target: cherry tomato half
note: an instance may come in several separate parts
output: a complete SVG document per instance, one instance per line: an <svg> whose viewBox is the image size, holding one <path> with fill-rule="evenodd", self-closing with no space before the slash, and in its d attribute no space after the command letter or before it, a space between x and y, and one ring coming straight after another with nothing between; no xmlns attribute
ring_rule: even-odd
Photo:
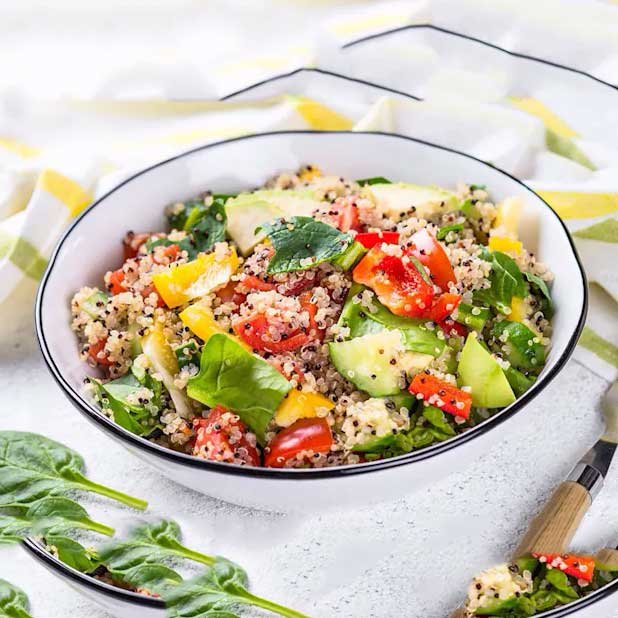
<svg viewBox="0 0 618 618"><path fill-rule="evenodd" d="M275 436L268 446L264 462L266 467L284 467L287 462L303 451L309 450L318 453L324 454L329 452L333 444L332 432L325 418L301 418Z"/></svg>

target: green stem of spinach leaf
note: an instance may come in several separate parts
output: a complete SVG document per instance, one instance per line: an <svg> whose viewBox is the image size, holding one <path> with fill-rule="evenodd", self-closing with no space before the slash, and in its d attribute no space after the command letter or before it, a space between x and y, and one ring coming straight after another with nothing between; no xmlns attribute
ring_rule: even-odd
<svg viewBox="0 0 618 618"><path fill-rule="evenodd" d="M83 489L112 499L124 504L140 510L145 510L149 503L143 500L94 482L84 477L75 483L76 488Z"/></svg>
<svg viewBox="0 0 618 618"><path fill-rule="evenodd" d="M211 566L215 564L216 560L215 558L199 552L192 550L188 548L183 545L179 544L176 549L176 551L179 555L195 562L203 564L207 566Z"/></svg>
<svg viewBox="0 0 618 618"><path fill-rule="evenodd" d="M286 618L310 618L309 616L290 608L286 607L264 598L254 595L247 591L243 596L243 600L246 602L261 608L278 614Z"/></svg>
<svg viewBox="0 0 618 618"><path fill-rule="evenodd" d="M100 534L111 537L115 534L115 529L102 523L94 521L90 519L86 519L84 522L84 527L87 529Z"/></svg>

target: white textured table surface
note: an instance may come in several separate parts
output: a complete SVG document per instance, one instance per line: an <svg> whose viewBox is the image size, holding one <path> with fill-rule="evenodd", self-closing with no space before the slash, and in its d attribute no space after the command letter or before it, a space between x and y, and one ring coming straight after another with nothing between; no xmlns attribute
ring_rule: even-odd
<svg viewBox="0 0 618 618"><path fill-rule="evenodd" d="M480 454L477 462L427 489L402 495L400 500L367 509L291 517L243 509L202 496L162 478L83 419L65 399L47 371L34 338L31 307L35 284L26 282L0 309L0 428L35 431L64 442L84 455L91 478L148 499L153 513L172 516L182 524L188 543L209 553L220 553L246 566L256 592L288 604L315 617L377 617L444 618L463 596L469 580L475 572L503 559L516 542L531 514L601 432L599 399L607 384L572 360L554 382L532 403L537 413L527 426L512 429L493 450ZM22 586L30 596L34 616L41 618L109 618L107 614L59 582L29 558L19 547L0 548L0 576ZM575 540L575 548L586 551L618 543L618 521L614 515L618 496L618 473L614 469ZM133 514L97 499L88 506L98 520L115 522ZM614 614L598 618L618 618L618 604Z"/></svg>

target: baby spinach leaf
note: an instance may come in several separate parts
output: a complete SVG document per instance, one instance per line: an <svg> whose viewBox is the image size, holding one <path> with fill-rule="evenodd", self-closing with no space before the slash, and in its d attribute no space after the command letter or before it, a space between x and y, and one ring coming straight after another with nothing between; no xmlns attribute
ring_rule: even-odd
<svg viewBox="0 0 618 618"><path fill-rule="evenodd" d="M506 254L496 251L491 252L485 251L481 257L491 263L491 272L489 276L490 288L474 291L474 298L485 304L493 306L498 311L507 315L510 311L510 307L513 296L523 298L527 295L527 288L522 274L514 260Z"/></svg>
<svg viewBox="0 0 618 618"><path fill-rule="evenodd" d="M383 177L378 176L374 177L356 180L356 183L362 186L378 184L392 184L391 181Z"/></svg>
<svg viewBox="0 0 618 618"><path fill-rule="evenodd" d="M396 329L402 332L403 342L407 350L439 357L445 347L445 340L439 338L435 330L429 329L423 320L403 317L393 314L377 300L374 295L372 302L372 311L360 304L360 297L367 288L358 284L353 284L348 293L338 324L342 326L350 328L350 337L353 338L387 329Z"/></svg>
<svg viewBox="0 0 618 618"><path fill-rule="evenodd" d="M542 302L541 309L547 318L551 318L553 313L553 305L550 291L546 282L540 277L532 273L524 272L523 274L531 286L539 291L544 299L544 302Z"/></svg>
<svg viewBox="0 0 618 618"><path fill-rule="evenodd" d="M90 381L95 387L95 398L100 402L102 406L111 410L117 424L137 435L149 435L157 425L156 415L143 404L137 403L129 399L145 387L152 391L154 395L151 404L154 408L159 409L161 405L161 383L153 378L148 372L135 367L133 373L129 373L111 382L103 383L91 377Z"/></svg>
<svg viewBox="0 0 618 618"><path fill-rule="evenodd" d="M44 539L46 547L55 554L61 562L83 573L91 573L101 564L95 552L86 548L77 541L64 535L58 534L46 534Z"/></svg>
<svg viewBox="0 0 618 618"><path fill-rule="evenodd" d="M438 408L433 406L425 406L423 409L423 415L431 425L441 433L446 435L448 437L454 436L456 433L454 429L447 421L444 412Z"/></svg>
<svg viewBox="0 0 618 618"><path fill-rule="evenodd" d="M202 350L200 372L188 381L187 392L188 396L210 407L221 405L237 413L245 424L257 435L260 441L264 441L266 428L277 408L291 387L290 383L266 361L247 351L238 343L224 334L215 334L209 338Z"/></svg>
<svg viewBox="0 0 618 618"><path fill-rule="evenodd" d="M161 238L151 237L145 244L147 252L149 253L153 251L156 246L163 246L165 247L173 245L178 246L181 251L186 251L190 260L195 258L198 252L193 239L190 235L182 239L175 241L165 237Z"/></svg>
<svg viewBox="0 0 618 618"><path fill-rule="evenodd" d="M304 614L252 594L247 588L248 583L245 571L239 566L222 558L217 558L216 563L203 574L179 585L164 596L170 618L238 618L234 608L244 605L252 605L276 613L285 618L308 618Z"/></svg>
<svg viewBox="0 0 618 618"><path fill-rule="evenodd" d="M327 224L305 216L281 218L262 225L261 228L269 238L275 249L275 255L269 260L268 273L273 274L307 269L323 262L331 261L343 254L353 241L352 237Z"/></svg>
<svg viewBox="0 0 618 618"><path fill-rule="evenodd" d="M56 495L75 490L81 490L96 493L139 509L145 509L148 504L144 501L130 496L90 480L84 474L84 461L78 453L59 443L38 434L12 431L0 431L0 506L23 505L52 494Z"/></svg>
<svg viewBox="0 0 618 618"><path fill-rule="evenodd" d="M0 579L0 618L32 618L29 612L29 602L25 593L20 589L4 580Z"/></svg>
<svg viewBox="0 0 618 618"><path fill-rule="evenodd" d="M146 564L140 564L121 572L109 571L112 578L120 581L131 586L136 589L145 590L156 593L165 598L166 593L174 588L183 581L181 575L166 565L154 563L148 563Z"/></svg>
<svg viewBox="0 0 618 618"><path fill-rule="evenodd" d="M125 539L111 542L102 548L99 553L101 560L111 571L118 572L125 571L141 563L162 562L171 558L183 558L206 565L212 565L216 560L212 557L192 550L181 543L181 532L177 523L171 520L164 520L154 523L144 523L133 528Z"/></svg>
<svg viewBox="0 0 618 618"><path fill-rule="evenodd" d="M71 499L59 496L49 496L40 499L28 505L5 508L0 511L0 543L17 542L30 535L42 535L51 531L58 533L76 529L85 529L110 536L114 533L114 529L106 525L93 521L83 507Z"/></svg>

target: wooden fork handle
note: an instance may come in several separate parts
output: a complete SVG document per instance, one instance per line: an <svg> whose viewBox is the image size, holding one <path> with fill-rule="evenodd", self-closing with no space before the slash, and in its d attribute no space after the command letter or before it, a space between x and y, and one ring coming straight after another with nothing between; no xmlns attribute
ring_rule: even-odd
<svg viewBox="0 0 618 618"><path fill-rule="evenodd" d="M609 567L618 568L618 549L606 548L599 550L595 556L595 560L598 563Z"/></svg>
<svg viewBox="0 0 618 618"><path fill-rule="evenodd" d="M587 489L575 481L564 481L555 491L540 513L533 519L523 539L514 553L514 559L532 553L565 553L583 517L591 505L592 499Z"/></svg>

